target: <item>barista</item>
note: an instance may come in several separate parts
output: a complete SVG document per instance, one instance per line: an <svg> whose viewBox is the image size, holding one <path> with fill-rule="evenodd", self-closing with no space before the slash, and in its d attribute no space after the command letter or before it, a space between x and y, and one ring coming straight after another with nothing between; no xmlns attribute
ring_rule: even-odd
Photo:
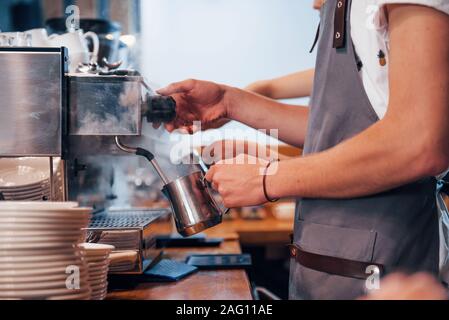
<svg viewBox="0 0 449 320"><path fill-rule="evenodd" d="M373 1L379 4L376 16L382 23L371 29L366 28L366 9L374 2L369 0L327 0L321 11L321 26L312 102L310 108L283 104L242 90L209 82L190 80L174 84L160 91L163 95L173 95L178 104L178 117L166 127L170 131L181 128L194 132L193 121L202 120L202 129L209 129L224 119L232 119L259 129L279 129L279 138L289 144L304 148L305 157L277 162L250 162L219 163L206 175L223 197L227 207L251 206L286 197L302 198L298 206L291 266L290 295L291 299L351 299L360 296L368 289L367 284L373 270L384 275L397 270L424 271L437 275L439 267L438 213L435 199L436 181L433 177L445 171L449 165L449 31L449 6L447 1L407 0ZM386 90L375 95L378 81L390 83ZM379 75L371 83L366 75ZM387 96L382 105L385 92Z"/></svg>

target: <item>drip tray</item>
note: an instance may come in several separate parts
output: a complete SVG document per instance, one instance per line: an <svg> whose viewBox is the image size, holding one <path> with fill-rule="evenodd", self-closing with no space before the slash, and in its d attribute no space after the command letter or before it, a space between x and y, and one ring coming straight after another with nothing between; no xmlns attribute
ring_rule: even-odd
<svg viewBox="0 0 449 320"><path fill-rule="evenodd" d="M94 216L88 229L127 229L131 228L136 229L143 229L147 227L152 223L157 220L161 218L161 216L167 215L170 212L167 210L133 210L118 210L117 211L111 210L98 213Z"/></svg>
<svg viewBox="0 0 449 320"><path fill-rule="evenodd" d="M127 209L125 210L107 210L95 214L87 231L87 237L86 242L112 245L115 247L114 253L126 254L129 258L124 260L120 260L116 262L111 261L110 274L142 274L153 259L157 257L159 252L156 249L156 240L158 236L167 232L167 227L171 231L170 212L168 209Z"/></svg>

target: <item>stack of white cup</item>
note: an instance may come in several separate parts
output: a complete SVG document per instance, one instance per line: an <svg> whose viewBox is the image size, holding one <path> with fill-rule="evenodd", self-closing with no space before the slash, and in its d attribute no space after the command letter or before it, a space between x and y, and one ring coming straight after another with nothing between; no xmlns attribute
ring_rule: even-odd
<svg viewBox="0 0 449 320"><path fill-rule="evenodd" d="M107 297L108 281L108 276L110 261L109 257L111 253L115 248L115 247L108 245L96 244L90 243L80 244L80 248L85 251L84 252L88 267L88 271L89 277L88 276L89 283L92 290L91 300L103 300Z"/></svg>

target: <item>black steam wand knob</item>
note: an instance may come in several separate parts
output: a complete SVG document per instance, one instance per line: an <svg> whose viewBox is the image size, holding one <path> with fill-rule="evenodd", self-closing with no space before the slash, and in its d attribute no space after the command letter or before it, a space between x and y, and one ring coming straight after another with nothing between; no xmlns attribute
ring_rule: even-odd
<svg viewBox="0 0 449 320"><path fill-rule="evenodd" d="M173 121L176 117L176 101L172 97L168 96L158 96L160 95L150 96L148 93L146 101L146 104L143 109L144 111L144 117L146 117L148 123L168 123Z"/></svg>

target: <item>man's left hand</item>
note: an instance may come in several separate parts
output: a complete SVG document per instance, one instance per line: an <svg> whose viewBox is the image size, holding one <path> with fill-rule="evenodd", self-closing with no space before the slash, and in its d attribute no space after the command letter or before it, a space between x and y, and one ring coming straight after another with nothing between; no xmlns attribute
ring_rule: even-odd
<svg viewBox="0 0 449 320"><path fill-rule="evenodd" d="M207 180L212 183L213 188L219 192L223 199L224 205L229 208L235 208L240 207L261 205L267 201L264 194L263 187L263 172L268 163L266 160L260 159L245 155L241 155L236 158L219 162L210 169L206 176Z"/></svg>

